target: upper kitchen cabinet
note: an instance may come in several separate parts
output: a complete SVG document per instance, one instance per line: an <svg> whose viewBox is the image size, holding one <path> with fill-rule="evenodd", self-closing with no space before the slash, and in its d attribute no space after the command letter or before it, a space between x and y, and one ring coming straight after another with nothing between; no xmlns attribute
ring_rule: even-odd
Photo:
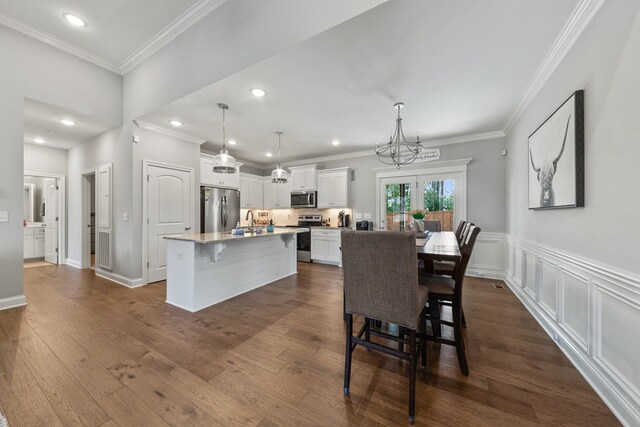
<svg viewBox="0 0 640 427"><path fill-rule="evenodd" d="M290 175L287 183L279 183L281 184L272 183L270 177L265 178L264 183L264 209L274 209L291 208L291 194L293 186L293 181Z"/></svg>
<svg viewBox="0 0 640 427"><path fill-rule="evenodd" d="M200 161L200 185L238 189L240 184L239 169L241 165L237 163L236 172L230 174L213 172L213 156L204 154L201 154Z"/></svg>
<svg viewBox="0 0 640 427"><path fill-rule="evenodd" d="M316 181L316 177L318 169L317 165L313 165L297 166L288 168L291 170L290 179L292 183L292 191L315 191L317 187Z"/></svg>
<svg viewBox="0 0 640 427"><path fill-rule="evenodd" d="M249 175L241 175L239 179L240 199L241 208L263 208L263 178L259 176Z"/></svg>
<svg viewBox="0 0 640 427"><path fill-rule="evenodd" d="M352 170L348 168L338 168L323 170L317 172L317 208L347 208L351 207L351 192Z"/></svg>

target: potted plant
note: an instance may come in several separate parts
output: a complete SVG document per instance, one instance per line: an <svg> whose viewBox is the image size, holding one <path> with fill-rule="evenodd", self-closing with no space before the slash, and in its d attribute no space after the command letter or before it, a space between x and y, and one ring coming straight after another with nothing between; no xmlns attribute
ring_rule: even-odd
<svg viewBox="0 0 640 427"><path fill-rule="evenodd" d="M412 227L415 231L420 232L424 232L424 225L423 221L426 215L426 211L421 209L416 209L409 212L409 213L413 219L413 223L414 225Z"/></svg>

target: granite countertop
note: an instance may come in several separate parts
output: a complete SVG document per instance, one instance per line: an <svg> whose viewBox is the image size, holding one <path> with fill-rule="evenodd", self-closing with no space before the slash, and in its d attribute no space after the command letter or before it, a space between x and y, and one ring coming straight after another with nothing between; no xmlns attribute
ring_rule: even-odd
<svg viewBox="0 0 640 427"><path fill-rule="evenodd" d="M188 233L164 236L165 239L174 240L187 241L202 244L220 243L238 240L243 240L279 235L298 234L296 233L307 231L303 228L281 228L277 227L273 232L267 232L265 227L261 233L250 233L245 230L245 235L234 235L230 232L218 233Z"/></svg>

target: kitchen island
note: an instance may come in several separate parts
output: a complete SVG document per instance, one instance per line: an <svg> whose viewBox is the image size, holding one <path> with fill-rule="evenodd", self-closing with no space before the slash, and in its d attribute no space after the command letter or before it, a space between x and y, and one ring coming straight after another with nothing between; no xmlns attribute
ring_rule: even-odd
<svg viewBox="0 0 640 427"><path fill-rule="evenodd" d="M274 232L248 233L239 236L233 235L229 232L223 233L183 234L164 236L167 241L167 291L166 302L192 312L200 310L293 274L297 273L296 252L296 235L300 230L296 228L276 228Z"/></svg>

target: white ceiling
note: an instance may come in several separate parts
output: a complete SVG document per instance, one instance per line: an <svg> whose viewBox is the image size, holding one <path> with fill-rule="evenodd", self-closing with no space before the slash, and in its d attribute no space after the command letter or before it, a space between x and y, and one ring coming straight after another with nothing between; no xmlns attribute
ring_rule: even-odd
<svg viewBox="0 0 640 427"><path fill-rule="evenodd" d="M35 0L0 0L0 22L15 29L26 33L100 65L117 72L126 72L161 46L221 4L225 0L53 0L49 1ZM88 24L83 29L70 26L63 17L63 13L72 13L82 18Z"/></svg>
<svg viewBox="0 0 640 427"><path fill-rule="evenodd" d="M30 99L25 97L24 106L24 143L45 146L45 147L68 150L79 144L92 139L111 129L117 125L98 118L79 113L53 105ZM67 118L75 121L78 125L70 127L60 124L59 119ZM46 140L45 144L38 144L33 141L37 136Z"/></svg>
<svg viewBox="0 0 640 427"><path fill-rule="evenodd" d="M403 101L407 106L402 110L404 130L407 138L414 138L417 132L423 140L501 132L527 87L577 5L578 0L536 0L524 1L502 0L399 0L385 3L292 48L140 118L157 126L169 127L167 121L175 118L186 124L178 131L195 138L212 141L203 147L214 152L221 141L221 113L216 104L222 101L230 105L227 120L228 137L238 140L238 145L229 148L232 155L263 165L274 163L263 153L276 150L277 140L274 131L283 130L283 162L315 157L373 149L376 143L385 143L393 129L395 117L394 102ZM264 98L256 99L248 92L251 87L263 87L268 93ZM337 147L330 145L335 137L343 143Z"/></svg>

